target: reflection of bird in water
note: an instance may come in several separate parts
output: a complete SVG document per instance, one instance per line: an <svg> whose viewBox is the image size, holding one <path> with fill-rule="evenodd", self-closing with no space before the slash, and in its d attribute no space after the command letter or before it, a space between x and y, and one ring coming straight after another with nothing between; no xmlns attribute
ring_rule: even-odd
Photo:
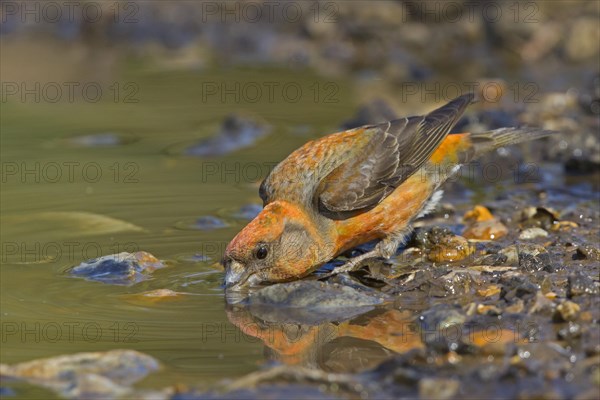
<svg viewBox="0 0 600 400"><path fill-rule="evenodd" d="M316 325L303 324L292 321L265 321L252 314L250 307L242 307L238 305L227 305L226 312L229 320L247 335L261 340L265 346L265 356L267 360L280 362L287 365L299 365L309 367L316 367L329 372L355 372L368 369L397 353L402 353L411 349L423 347L419 334L413 327L414 314L393 309L377 308L352 319L343 321L325 321Z"/></svg>

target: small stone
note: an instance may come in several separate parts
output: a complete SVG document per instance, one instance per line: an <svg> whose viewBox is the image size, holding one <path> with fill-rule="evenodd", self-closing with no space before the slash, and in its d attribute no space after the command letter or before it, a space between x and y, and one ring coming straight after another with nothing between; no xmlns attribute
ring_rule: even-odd
<svg viewBox="0 0 600 400"><path fill-rule="evenodd" d="M546 237L548 236L548 232L543 229L535 227L533 228L528 228L524 230L520 233L519 238L525 240L529 240L541 237Z"/></svg>
<svg viewBox="0 0 600 400"><path fill-rule="evenodd" d="M270 126L259 120L254 118L236 114L230 114L223 121L219 131L216 135L210 138L202 140L195 144L188 147L182 152L186 155L201 157L207 157L224 155L251 146L258 140L269 133Z"/></svg>
<svg viewBox="0 0 600 400"><path fill-rule="evenodd" d="M580 324L570 321L569 321L567 326L559 330L557 334L558 338L564 340L570 340L575 339L580 337L582 333L582 328Z"/></svg>
<svg viewBox="0 0 600 400"><path fill-rule="evenodd" d="M126 397L132 390L131 385L160 368L158 361L151 356L132 350L113 350L105 352L99 352L79 353L35 360L12 365L0 364L0 368L3 378L11 378L23 380L29 383L50 389L67 398L90 398L88 399Z"/></svg>
<svg viewBox="0 0 600 400"><path fill-rule="evenodd" d="M431 247L431 248L428 254L428 259L433 262L439 262L439 263L463 260L474 252L474 247L470 245L466 238L459 236L447 236Z"/></svg>
<svg viewBox="0 0 600 400"><path fill-rule="evenodd" d="M186 230L194 230L209 231L217 229L225 228L229 226L226 222L219 218L209 215L201 216L191 221L181 221L175 224L175 228Z"/></svg>
<svg viewBox="0 0 600 400"><path fill-rule="evenodd" d="M516 246L518 253L518 264L520 269L529 272L534 272L544 270L551 270L553 265L551 258L545 247L537 244L521 243Z"/></svg>
<svg viewBox="0 0 600 400"><path fill-rule="evenodd" d="M578 260L588 259L594 261L600 261L600 249L597 248L590 245L584 245L578 247L574 256L573 255L573 259Z"/></svg>
<svg viewBox="0 0 600 400"><path fill-rule="evenodd" d="M555 223L559 221L557 212L551 209L543 207L526 207L521 213L521 223L525 228L534 227L538 227L544 229L550 229Z"/></svg>
<svg viewBox="0 0 600 400"><path fill-rule="evenodd" d="M463 232L463 236L468 239L489 241L487 240L495 240L505 236L508 232L508 228L501 222L495 219L491 219L472 223L467 226Z"/></svg>
<svg viewBox="0 0 600 400"><path fill-rule="evenodd" d="M502 310L497 307L494 305L490 305L478 304L477 306L477 310L478 314L485 315L491 315L493 316L502 314Z"/></svg>
<svg viewBox="0 0 600 400"><path fill-rule="evenodd" d="M107 147L124 145L132 143L138 140L135 136L111 132L106 132L102 133L75 136L68 139L69 144L79 147Z"/></svg>
<svg viewBox="0 0 600 400"><path fill-rule="evenodd" d="M571 321L576 320L579 315L581 309L578 304L568 300L560 304L556 308L556 317L559 317L559 320L566 321Z"/></svg>
<svg viewBox="0 0 600 400"><path fill-rule="evenodd" d="M71 275L89 280L118 285L131 285L149 279L152 272L165 266L161 261L149 253L142 251L131 253L124 252L116 254L104 256L98 258L85 261L74 267L69 271Z"/></svg>
<svg viewBox="0 0 600 400"><path fill-rule="evenodd" d="M459 381L452 379L428 378L424 378L419 381L419 397L423 399L442 400L455 398L456 395L460 387Z"/></svg>
<svg viewBox="0 0 600 400"><path fill-rule="evenodd" d="M580 296L586 294L598 294L599 290L593 280L582 272L576 272L568 277L568 288L567 295L571 298L576 296Z"/></svg>
<svg viewBox="0 0 600 400"><path fill-rule="evenodd" d="M548 292L544 294L546 298L550 300L554 300L557 296L557 294L553 292L549 291L551 292Z"/></svg>
<svg viewBox="0 0 600 400"><path fill-rule="evenodd" d="M274 284L250 293L247 299L241 299L246 303L253 314L265 321L279 321L300 323L310 325L327 321L334 321L346 320L371 310L373 306L385 304L389 299L387 295L356 282L348 278L345 284L302 280L293 282ZM231 292L232 296L227 291L226 300L230 303L239 303L240 299L236 296L236 292Z"/></svg>
<svg viewBox="0 0 600 400"><path fill-rule="evenodd" d="M505 310L508 313L512 313L517 314L522 312L524 308L524 302L520 299L516 299L514 303L509 306L506 307Z"/></svg>
<svg viewBox="0 0 600 400"><path fill-rule="evenodd" d="M467 222L473 221L476 222L486 221L493 220L494 217L489 210L485 207L480 205L476 205L473 209L465 213L463 219Z"/></svg>
<svg viewBox="0 0 600 400"><path fill-rule="evenodd" d="M143 303L156 303L168 300L175 300L181 298L183 293L178 292L168 289L155 289L157 290L148 291L140 293L134 294L129 294L122 296L129 300L134 302Z"/></svg>
<svg viewBox="0 0 600 400"><path fill-rule="evenodd" d="M248 204L241 207L240 208L237 212L235 212L233 216L236 218L250 220L254 219L262 210L262 206L258 204Z"/></svg>
<svg viewBox="0 0 600 400"><path fill-rule="evenodd" d="M551 226L550 230L555 231L568 231L574 228L578 228L578 224L574 222L570 221L557 221Z"/></svg>
<svg viewBox="0 0 600 400"><path fill-rule="evenodd" d="M477 290L477 294L483 297L490 297L500 293L500 288L496 285L491 285L483 289L481 289Z"/></svg>

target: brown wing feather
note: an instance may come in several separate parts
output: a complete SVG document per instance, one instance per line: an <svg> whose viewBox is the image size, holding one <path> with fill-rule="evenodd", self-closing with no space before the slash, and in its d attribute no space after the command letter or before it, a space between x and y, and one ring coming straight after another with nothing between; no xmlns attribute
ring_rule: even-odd
<svg viewBox="0 0 600 400"><path fill-rule="evenodd" d="M447 104L423 117L410 117L372 126L366 127L364 133L372 136L370 141L355 158L349 160L336 168L320 182L314 196L315 201L322 214L333 219L345 219L366 211L376 206L397 187L421 167L440 144L474 98L471 94L458 97Z"/></svg>

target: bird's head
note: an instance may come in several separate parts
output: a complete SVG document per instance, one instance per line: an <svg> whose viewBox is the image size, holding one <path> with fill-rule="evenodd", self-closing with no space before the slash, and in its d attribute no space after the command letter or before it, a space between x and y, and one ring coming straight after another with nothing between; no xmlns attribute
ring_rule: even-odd
<svg viewBox="0 0 600 400"><path fill-rule="evenodd" d="M256 218L249 223L229 244L226 249L223 260L225 271L225 283L227 288L237 288L256 285L262 283L288 281L302 277L314 270L319 265L325 250L317 229L305 212L299 207L287 202L276 201L267 205Z"/></svg>

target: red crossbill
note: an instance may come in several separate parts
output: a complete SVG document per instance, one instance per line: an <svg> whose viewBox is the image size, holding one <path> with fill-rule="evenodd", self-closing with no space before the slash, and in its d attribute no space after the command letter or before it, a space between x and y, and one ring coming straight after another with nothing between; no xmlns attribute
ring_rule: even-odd
<svg viewBox="0 0 600 400"><path fill-rule="evenodd" d="M223 260L226 286L238 288L259 283L289 281L305 276L345 251L366 242L379 240L373 250L351 259L345 264L335 269L334 273L352 270L362 265L364 261L377 257L390 258L410 231L411 221L432 210L441 197L440 185L463 164L469 162L484 153L500 147L546 136L552 132L534 128L503 128L481 133L448 134L473 99L472 93L459 97L424 116L413 116L374 125L369 125L329 135L307 143L279 163L262 183L259 192L264 204L263 210L227 246ZM431 174L430 171L451 171L446 174Z"/></svg>

